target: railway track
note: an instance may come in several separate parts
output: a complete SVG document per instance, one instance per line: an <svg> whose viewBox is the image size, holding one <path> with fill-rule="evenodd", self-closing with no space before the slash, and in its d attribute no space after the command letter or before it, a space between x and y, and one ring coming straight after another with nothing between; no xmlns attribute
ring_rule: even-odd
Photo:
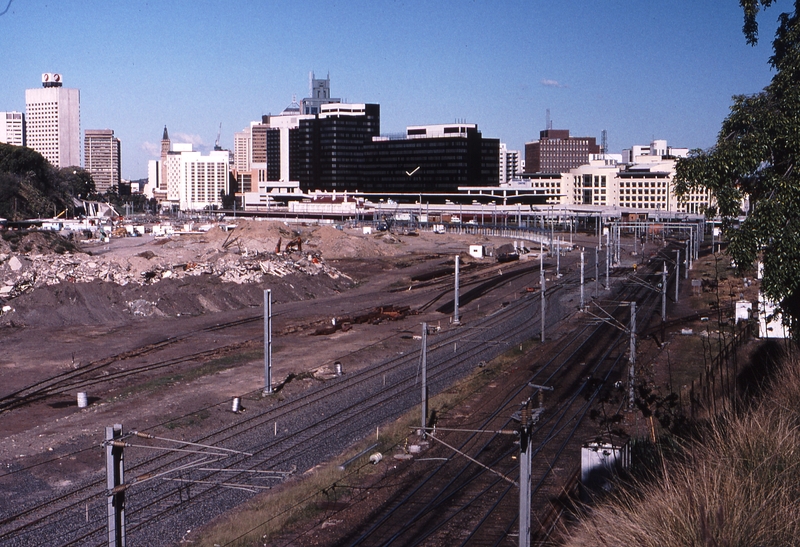
<svg viewBox="0 0 800 547"><path fill-rule="evenodd" d="M507 435L439 431L436 436L487 466L482 467L435 443L427 461L414 462L416 480L367 519L369 524L339 539L335 545L460 545L464 546L517 545L518 489L503 477L518 477L519 471L514 456L520 451L514 437ZM528 381L507 391L502 401L490 400L483 409L470 409L481 418L474 429L494 432L516 427L511 417L534 392L527 384L552 385L556 392L547 395L546 411L534 430L532 477L533 538L535 542L544 543L554 528L561 509L557 501L575 483L581 445L598 434L597 427L587 422L587 415L604 392L612 391L614 382L625 377L627 334L607 323L593 324L586 323L559 342L555 351L538 366ZM637 301L643 317L651 317L657 305L656 294L638 286L622 286L614 301ZM625 323L628 306L616 305L610 314L618 323ZM615 414L621 409L618 402L608 413Z"/></svg>
<svg viewBox="0 0 800 547"><path fill-rule="evenodd" d="M273 471L304 470L340 452L343 447L373 431L376 425L397 417L419 401L416 377L419 354L418 350L371 366L356 374L347 375L262 412L245 415L236 423L194 442L246 451L254 455L230 457L212 463L215 471L200 471L211 467L210 460L186 468L196 461L175 453L147 457L137 456L135 448L126 449L127 477L145 477L166 473L161 480L150 480L146 488L131 487L127 503L129 545L152 545L174 536L178 530L201 523L248 498L265 485L252 479L257 475L249 471ZM539 295L529 294L476 323L469 328L451 329L434 338L428 350L430 387L432 391L440 390L479 364L537 333L538 313L531 313ZM22 509L0 520L0 545L41 545L44 537L49 545L98 545L104 542L106 501L104 479L98 478L45 503ZM555 321L558 289L551 291L555 303L548 322ZM180 468L177 480L168 472ZM337 431L335 442L331 440L330 431ZM58 530L53 530L52 522L59 522Z"/></svg>

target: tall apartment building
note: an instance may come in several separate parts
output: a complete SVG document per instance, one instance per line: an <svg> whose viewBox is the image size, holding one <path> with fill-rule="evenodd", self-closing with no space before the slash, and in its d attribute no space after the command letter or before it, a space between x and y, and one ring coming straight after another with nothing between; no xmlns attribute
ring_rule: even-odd
<svg viewBox="0 0 800 547"><path fill-rule="evenodd" d="M115 186L119 188L121 180L121 141L114 136L114 131L110 129L87 130L84 133L84 167L92 176L95 182L96 192L105 193Z"/></svg>
<svg viewBox="0 0 800 547"><path fill-rule="evenodd" d="M508 150L506 143L500 143L499 152L499 184L505 184L513 179L522 171L520 163L520 152L517 150Z"/></svg>
<svg viewBox="0 0 800 547"><path fill-rule="evenodd" d="M20 112L13 111L9 112L0 112L0 143L3 143L18 146L25 146L25 115Z"/></svg>
<svg viewBox="0 0 800 547"><path fill-rule="evenodd" d="M42 77L43 88L26 89L26 145L40 153L53 165L59 168L81 165L80 114L80 90L62 87L61 74L45 73Z"/></svg>
<svg viewBox="0 0 800 547"><path fill-rule="evenodd" d="M571 137L568 130L547 129L540 132L540 140L525 144L525 173L564 173L581 165L588 164L590 155L600 153L600 148L594 137Z"/></svg>

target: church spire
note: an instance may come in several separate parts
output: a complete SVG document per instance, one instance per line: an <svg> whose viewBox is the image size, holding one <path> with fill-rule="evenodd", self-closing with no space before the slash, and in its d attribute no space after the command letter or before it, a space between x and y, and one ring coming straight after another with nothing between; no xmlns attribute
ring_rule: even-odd
<svg viewBox="0 0 800 547"><path fill-rule="evenodd" d="M168 131L167 132L167 127L165 124L162 140L169 140Z"/></svg>

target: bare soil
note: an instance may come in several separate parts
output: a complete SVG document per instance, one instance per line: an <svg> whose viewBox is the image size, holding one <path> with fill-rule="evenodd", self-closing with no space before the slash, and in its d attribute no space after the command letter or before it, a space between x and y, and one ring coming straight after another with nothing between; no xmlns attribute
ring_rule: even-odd
<svg viewBox="0 0 800 547"><path fill-rule="evenodd" d="M105 427L115 423L142 429L159 424L186 439L225 422L225 406L235 396L252 395L264 386L263 335L263 305L265 288L271 291L273 307L273 384L280 385L290 377L304 377L284 386L287 391L303 389L331 371L333 362L345 358L344 365L350 371L373 359L404 350L423 319L414 315L396 321L361 325L326 336L313 336L320 327L330 325L334 318L361 313L397 301L396 289L407 284L414 273L451 266L454 254L460 253L468 263L468 244L495 245L489 238L432 234L406 235L381 232L366 235L355 229L338 230L330 226L290 226L276 222L240 221L232 233L215 228L207 233L166 237L112 238L109 243L80 244L43 233L17 234L0 238L0 286L14 282L38 263L66 259L101 272L118 267L135 279L150 271L160 274L147 281L120 284L96 279L86 282L65 281L36 287L1 304L11 308L0 316L0 397L6 397L27 387L108 358L108 372L204 353L166 368L93 387L78 388L0 413L0 461L6 469L30 468L52 486L63 486L72 471L77 473L97 469L99 450L75 453L79 449L99 446ZM295 268L281 276L257 272L254 282L225 282L222 275L183 271L182 264L223 263L231 269L253 261L281 261ZM302 252L275 253L275 247L299 236L302 240ZM124 359L125 354L173 339L159 350ZM90 404L87 409L77 409L76 391L86 391ZM185 417L214 403L220 404L200 419ZM52 477L53 466L35 466L64 456ZM365 347L372 349L347 362L346 356ZM245 321L235 328L220 329L215 326L235 321ZM430 321L441 321L444 316L431 311ZM13 270L13 257L23 265Z"/></svg>

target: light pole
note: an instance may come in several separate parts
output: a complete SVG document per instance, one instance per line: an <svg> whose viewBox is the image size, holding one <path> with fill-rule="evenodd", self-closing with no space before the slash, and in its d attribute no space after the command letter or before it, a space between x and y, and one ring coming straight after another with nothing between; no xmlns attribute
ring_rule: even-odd
<svg viewBox="0 0 800 547"><path fill-rule="evenodd" d="M631 312L630 321L630 338L629 361L629 410L633 412L635 400L635 374L636 352L636 303L632 301L629 303Z"/></svg>

